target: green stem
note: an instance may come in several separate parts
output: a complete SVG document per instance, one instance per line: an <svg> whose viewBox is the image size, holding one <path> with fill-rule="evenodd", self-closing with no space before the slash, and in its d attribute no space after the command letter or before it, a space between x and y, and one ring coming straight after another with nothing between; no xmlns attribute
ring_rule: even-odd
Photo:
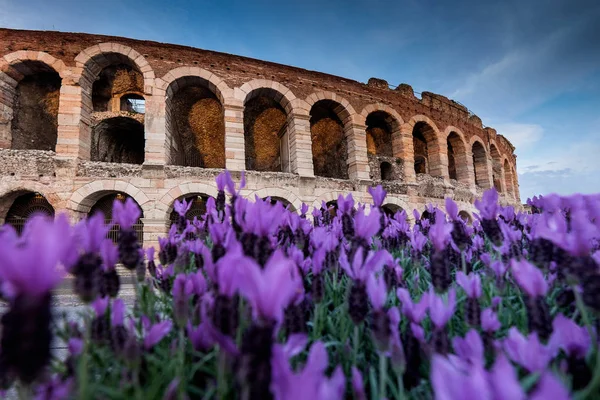
<svg viewBox="0 0 600 400"><path fill-rule="evenodd" d="M186 380L185 375L185 333L184 328L180 328L179 333L179 359L180 357L178 368L178 375L180 380L178 386L178 394L179 394L178 398L184 398L183 396L185 391L184 388Z"/></svg>
<svg viewBox="0 0 600 400"><path fill-rule="evenodd" d="M353 353L352 364L356 366L357 364L357 357L359 345L360 338L359 325L355 325L354 329L353 344Z"/></svg>
<svg viewBox="0 0 600 400"><path fill-rule="evenodd" d="M467 271L466 264L465 255L464 251L461 251L461 256L462 268L463 272L466 276L467 273Z"/></svg>
<svg viewBox="0 0 600 400"><path fill-rule="evenodd" d="M398 388L398 399L400 400L404 400L405 398L405 393L404 389L403 378L402 374L397 374Z"/></svg>
<svg viewBox="0 0 600 400"><path fill-rule="evenodd" d="M578 290L576 286L573 286L572 289L575 295L577 308L581 314L584 323L588 332L591 341L595 352L597 349L597 341L595 338L594 332L588 312L581 295Z"/></svg>
<svg viewBox="0 0 600 400"><path fill-rule="evenodd" d="M88 357L89 350L90 334L91 322L87 313L84 319L84 344L80 358L78 366L78 383L79 393L78 398L83 400L87 400L89 398L88 391Z"/></svg>
<svg viewBox="0 0 600 400"><path fill-rule="evenodd" d="M387 369L387 363L386 365L387 358L383 352L379 352L379 399L386 399L386 389Z"/></svg>
<svg viewBox="0 0 600 400"><path fill-rule="evenodd" d="M226 376L226 362L225 353L219 348L218 362L217 391L217 399L225 399L227 393Z"/></svg>
<svg viewBox="0 0 600 400"><path fill-rule="evenodd" d="M26 385L21 382L19 382L16 387L16 388L18 395L19 400L29 400L33 398L33 396L31 388L29 385Z"/></svg>

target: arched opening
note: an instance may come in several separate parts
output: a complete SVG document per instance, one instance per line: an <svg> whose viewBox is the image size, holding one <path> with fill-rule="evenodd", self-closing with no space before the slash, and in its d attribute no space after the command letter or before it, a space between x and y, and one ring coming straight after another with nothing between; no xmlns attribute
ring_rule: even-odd
<svg viewBox="0 0 600 400"><path fill-rule="evenodd" d="M420 155L416 155L414 161L415 174L426 174L428 166L427 165L427 161L426 157Z"/></svg>
<svg viewBox="0 0 600 400"><path fill-rule="evenodd" d="M281 138L285 135L287 116L285 110L279 102L275 99L278 93L273 90L260 89L250 93L245 103L244 116L245 160L247 170L280 172L289 169L283 167L281 156Z"/></svg>
<svg viewBox="0 0 600 400"><path fill-rule="evenodd" d="M392 166L393 165L388 162L383 162L380 164L381 180L392 180L393 170Z"/></svg>
<svg viewBox="0 0 600 400"><path fill-rule="evenodd" d="M15 228L16 232L20 235L27 220L34 214L39 214L53 217L55 213L54 209L42 194L29 192L20 195L14 200L6 215L5 224L10 225Z"/></svg>
<svg viewBox="0 0 600 400"><path fill-rule="evenodd" d="M136 114L145 114L145 100L143 96L135 93L125 94L125 95L121 96L120 101L120 110L123 111Z"/></svg>
<svg viewBox="0 0 600 400"><path fill-rule="evenodd" d="M269 196L264 200L269 199L271 205L276 205L274 204L280 203L284 206L283 207L289 211L294 212L296 211L295 207L287 200L281 197L275 196Z"/></svg>
<svg viewBox="0 0 600 400"><path fill-rule="evenodd" d="M414 125L412 134L413 136L413 146L415 165L415 174L423 174L425 173L435 175L437 174L436 166L432 164L432 156L435 152L437 141L436 133L432 127L425 122L418 122Z"/></svg>
<svg viewBox="0 0 600 400"><path fill-rule="evenodd" d="M472 223L472 216L466 211L463 210L459 212L458 215L465 223L470 224Z"/></svg>
<svg viewBox="0 0 600 400"><path fill-rule="evenodd" d="M28 150L44 150L55 151L57 142L58 124L58 115L61 79L58 73L52 68L44 63L37 61L24 61L11 66L11 69L19 75L16 80L18 81L14 93L10 90L0 92L0 104L4 100L1 98L6 96L8 101L12 103L11 144L11 149Z"/></svg>
<svg viewBox="0 0 600 400"><path fill-rule="evenodd" d="M133 64L130 60L119 54L112 53L105 56L109 61L108 65L102 69L94 82L92 86L92 103L94 112L108 112L129 111L127 110L122 110L122 99L124 94L126 99L130 92L139 93L143 93L144 89L144 79L142 74ZM143 96L138 95L137 101L143 100Z"/></svg>
<svg viewBox="0 0 600 400"><path fill-rule="evenodd" d="M484 189L490 188L489 176L488 169L487 156L484 146L479 142L477 141L473 143L472 149L472 153L474 172L475 181L476 185Z"/></svg>
<svg viewBox="0 0 600 400"><path fill-rule="evenodd" d="M91 216L99 212L103 214L105 219L106 225L112 221L112 213L113 205L115 200L124 201L129 197L127 194L115 192L102 196L91 208L87 216ZM139 242L143 244L143 225L142 221L143 213L140 206L140 217L133 226L133 230L136 232ZM111 239L115 243L118 241L120 229L120 225L114 224L107 234L107 238Z"/></svg>
<svg viewBox="0 0 600 400"><path fill-rule="evenodd" d="M501 157L499 152L497 148L494 144L490 144L490 151L492 159L492 172L493 186L499 193L503 192L502 187L502 183L504 179L502 168L503 167Z"/></svg>
<svg viewBox="0 0 600 400"><path fill-rule="evenodd" d="M206 214L206 202L210 196L203 194L195 194L193 195L187 195L183 196L178 199L180 202L183 198L188 203L192 203L189 210L186 214L186 220L193 221L195 217L199 219ZM170 219L171 224L176 223L179 219L179 214L173 209L170 214Z"/></svg>
<svg viewBox="0 0 600 400"><path fill-rule="evenodd" d="M392 138L392 133L396 128L393 126L397 124L393 118L387 113L383 111L376 111L369 114L366 119L367 129L366 127L367 148L368 154L373 155L389 157L393 157Z"/></svg>
<svg viewBox="0 0 600 400"><path fill-rule="evenodd" d="M170 160L171 164L184 166L208 168L225 168L225 127L224 112L221 99L211 90L211 86L207 80L196 76L186 76L178 79L170 84L167 89L166 112L166 128L171 139Z"/></svg>
<svg viewBox="0 0 600 400"><path fill-rule="evenodd" d="M383 212L390 218L392 218L399 210L400 212L403 210L399 205L389 203L382 206L382 208Z"/></svg>
<svg viewBox="0 0 600 400"><path fill-rule="evenodd" d="M143 124L133 118L123 117L115 117L102 120L92 128L91 160L95 161L119 163L140 164L144 163L144 147L145 141Z"/></svg>
<svg viewBox="0 0 600 400"><path fill-rule="evenodd" d="M347 157L348 157L347 143L345 137L343 119L347 113L342 105L331 100L320 100L313 105L310 112L310 124L314 172L316 176L343 179L348 179Z"/></svg>
<svg viewBox="0 0 600 400"><path fill-rule="evenodd" d="M449 179L454 179L460 182L467 183L469 182L469 177L467 164L466 147L461 137L455 132L450 132L447 138L448 166Z"/></svg>

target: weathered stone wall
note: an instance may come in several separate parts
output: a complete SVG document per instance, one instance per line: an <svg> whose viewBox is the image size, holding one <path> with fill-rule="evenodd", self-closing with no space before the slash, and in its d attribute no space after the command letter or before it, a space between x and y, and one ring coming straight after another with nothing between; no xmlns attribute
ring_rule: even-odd
<svg viewBox="0 0 600 400"><path fill-rule="evenodd" d="M384 80L373 78L366 84L326 74L237 56L166 44L95 35L0 29L0 218L4 218L16 193L41 193L56 210L65 210L75 219L87 214L102 197L117 192L133 198L143 210L144 241L152 243L165 232L175 199L197 195L215 196L215 178L226 166L238 180L241 169L250 169L242 195L281 198L298 210L303 201L312 207L335 200L339 194L351 193L359 201L370 202L367 187L380 182L389 192L387 200L391 209L420 209L430 202L442 205L445 196L456 198L462 211L473 212L473 202L499 173L502 203L519 204L515 147L460 104L440 95L424 92L419 100L407 83L392 90ZM13 126L26 117L19 89L51 72L61 79L53 110L56 120L55 151L40 151L49 148L40 143L32 150L8 150L21 139ZM145 100L145 115L120 111L120 96L133 92ZM426 157L426 174L415 175L415 157ZM32 122L22 126L36 133L46 132ZM381 166L391 165L383 182ZM36 102L33 94L24 101ZM114 120L124 123L108 126ZM415 131L421 140L413 140ZM112 134L114 141L105 141Z"/></svg>

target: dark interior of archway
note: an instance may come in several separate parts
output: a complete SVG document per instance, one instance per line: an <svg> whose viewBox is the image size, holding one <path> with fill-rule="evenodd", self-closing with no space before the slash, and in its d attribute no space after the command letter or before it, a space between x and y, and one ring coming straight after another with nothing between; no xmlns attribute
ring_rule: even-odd
<svg viewBox="0 0 600 400"><path fill-rule="evenodd" d="M206 212L206 201L208 200L208 196L202 195L196 195L194 196L189 196L185 197L185 201L192 204L186 215L186 219L193 221L196 216L199 220ZM173 209L170 215L170 223L176 223L179 219L179 214Z"/></svg>
<svg viewBox="0 0 600 400"><path fill-rule="evenodd" d="M456 163L454 150L450 140L449 138L447 141L448 167L448 171L450 180L451 179L457 180Z"/></svg>
<svg viewBox="0 0 600 400"><path fill-rule="evenodd" d="M413 129L413 146L415 165L415 174L422 174L427 173L426 168L428 157L428 148L426 139L424 135L424 132L426 128L426 124L420 122L415 125Z"/></svg>
<svg viewBox="0 0 600 400"><path fill-rule="evenodd" d="M59 98L61 82L60 76L54 71L41 71L25 77L17 84L16 93L13 109L12 130L12 149L55 150L57 138Z"/></svg>
<svg viewBox="0 0 600 400"><path fill-rule="evenodd" d="M91 160L96 161L120 163L141 164L144 162L144 147L145 143L144 132L144 126L139 122L133 119L125 117L116 117L103 120L94 127L92 131Z"/></svg>
<svg viewBox="0 0 600 400"><path fill-rule="evenodd" d="M48 216L54 216L55 212L54 209L46 199L45 197L40 194L34 193L28 193L21 195L14 200L6 215L5 223L14 227L17 233L21 234L25 223L28 218L35 214L40 214Z"/></svg>
<svg viewBox="0 0 600 400"><path fill-rule="evenodd" d="M136 69L127 64L122 63L109 66L103 69L94 83L92 87L92 96L93 110L98 112L107 111L111 111L110 106L111 99L116 95L129 92L143 92L144 86L144 82L143 75Z"/></svg>
<svg viewBox="0 0 600 400"><path fill-rule="evenodd" d="M402 208L396 205L392 204L385 204L387 205L383 205L382 208L383 212L389 217L392 218L396 213L397 212L402 210Z"/></svg>
<svg viewBox="0 0 600 400"><path fill-rule="evenodd" d="M388 122L389 115L382 111L377 111L369 114L366 120L367 150L369 154L391 157L393 156L392 145L392 128Z"/></svg>
<svg viewBox="0 0 600 400"><path fill-rule="evenodd" d="M100 198L91 208L87 216L92 216L98 213L103 214L106 222L107 223L111 222L112 218L112 210L115 199L124 202L129 197L126 194L116 192L110 193ZM143 224L141 220L143 217L143 213L140 206L140 217L134 225L133 229L136 233L140 243L143 242ZM114 224L107 234L107 238L111 239L116 243L119 237L120 227L121 226Z"/></svg>
<svg viewBox="0 0 600 400"><path fill-rule="evenodd" d="M292 204L285 199L278 197L269 196L271 205L277 205L275 204L280 203L282 204L284 208L288 209L290 211L295 211L295 209Z"/></svg>
<svg viewBox="0 0 600 400"><path fill-rule="evenodd" d="M343 124L339 117L334 111L335 103L323 100L316 103L312 108L310 114L310 125L312 144L313 162L315 175L318 176L342 179L348 179L347 158L347 146L344 134L344 129Z"/></svg>
<svg viewBox="0 0 600 400"><path fill-rule="evenodd" d="M215 94L206 87L200 86L188 86L177 91L171 100L170 119L172 135L175 142L177 151L172 157L174 165L209 168L225 168L225 135L224 114L222 106Z"/></svg>
<svg viewBox="0 0 600 400"><path fill-rule="evenodd" d="M279 138L283 133L282 131L285 127L287 118L285 111L278 102L269 97L263 96L258 96L246 102L244 110L244 128L246 169L248 170L280 172L282 170L280 154L280 142Z"/></svg>
<svg viewBox="0 0 600 400"><path fill-rule="evenodd" d="M387 162L383 162L380 164L381 180L392 180L392 165Z"/></svg>
<svg viewBox="0 0 600 400"><path fill-rule="evenodd" d="M486 167L487 159L484 147L478 142L474 142L472 149L473 159L474 173L476 184L481 187L486 187L485 183L487 179L485 175L487 174Z"/></svg>

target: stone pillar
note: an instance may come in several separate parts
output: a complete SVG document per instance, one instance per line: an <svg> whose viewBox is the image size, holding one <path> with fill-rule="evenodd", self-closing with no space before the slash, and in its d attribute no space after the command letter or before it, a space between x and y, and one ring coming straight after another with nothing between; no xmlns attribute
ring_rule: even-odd
<svg viewBox="0 0 600 400"><path fill-rule="evenodd" d="M63 79L60 91L60 95L58 115L58 133L56 151L58 157L66 159L80 158L86 160L90 160L91 138L90 118L92 111L91 86L91 81L89 84L90 90L88 91L81 86L74 82Z"/></svg>
<svg viewBox="0 0 600 400"><path fill-rule="evenodd" d="M240 105L234 105L230 104L224 106L225 126L225 144L226 166L227 169L237 171L245 170L245 149L244 134L243 113L244 107Z"/></svg>
<svg viewBox="0 0 600 400"><path fill-rule="evenodd" d="M143 246L146 247L154 246L158 253L158 237L164 237L167 235L169 226L167 221L163 219L141 218L143 225Z"/></svg>
<svg viewBox="0 0 600 400"><path fill-rule="evenodd" d="M3 72L0 71L0 148L11 148L12 139L11 126L13 115L13 105L16 92L15 87L16 89L17 82L12 78Z"/></svg>
<svg viewBox="0 0 600 400"><path fill-rule="evenodd" d="M469 188L474 188L475 186L474 174L472 162L472 154L468 151L465 150L464 152L455 150L454 157L455 155L455 163L457 178L458 181L462 183L468 184Z"/></svg>
<svg viewBox="0 0 600 400"><path fill-rule="evenodd" d="M290 156L291 172L302 176L313 177L314 173L312 149L312 144L310 128L310 115L290 115L288 124Z"/></svg>
<svg viewBox="0 0 600 400"><path fill-rule="evenodd" d="M428 154L429 172L430 176L442 177L445 182L449 182L448 163L448 158L446 142L440 144L441 140L438 136L438 139L434 141L429 141L427 150Z"/></svg>
<svg viewBox="0 0 600 400"><path fill-rule="evenodd" d="M167 132L166 125L166 99L163 91L156 95L146 96L144 124L145 138L145 155L144 164L149 165L164 165L170 163L171 151L170 136Z"/></svg>
<svg viewBox="0 0 600 400"><path fill-rule="evenodd" d="M394 133L392 137L393 154L402 160L403 168L404 181L408 183L416 183L416 175L414 165L414 153L412 131L412 127L409 123L405 123L401 127L399 131Z"/></svg>
<svg viewBox="0 0 600 400"><path fill-rule="evenodd" d="M366 126L348 122L349 126L345 131L345 136L348 148L348 158L347 162L349 179L370 180L370 174L367 151L366 140Z"/></svg>

